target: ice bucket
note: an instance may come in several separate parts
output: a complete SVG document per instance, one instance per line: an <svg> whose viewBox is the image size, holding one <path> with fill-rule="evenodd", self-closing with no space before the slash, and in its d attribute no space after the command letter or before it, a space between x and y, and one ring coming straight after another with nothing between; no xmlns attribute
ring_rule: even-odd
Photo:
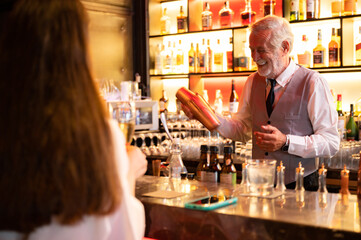
<svg viewBox="0 0 361 240"><path fill-rule="evenodd" d="M267 196L273 194L275 176L276 164L276 160L268 159L248 159L246 168L247 172L247 176L249 193L256 196Z"/></svg>

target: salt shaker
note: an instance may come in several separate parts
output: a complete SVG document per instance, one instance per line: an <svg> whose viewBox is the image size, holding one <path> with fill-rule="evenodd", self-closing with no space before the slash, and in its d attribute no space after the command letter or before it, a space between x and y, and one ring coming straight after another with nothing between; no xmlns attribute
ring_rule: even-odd
<svg viewBox="0 0 361 240"><path fill-rule="evenodd" d="M286 188L285 184L284 183L284 173L285 167L283 165L282 161L281 161L279 166L277 168L277 182L275 190L280 192L284 192Z"/></svg>
<svg viewBox="0 0 361 240"><path fill-rule="evenodd" d="M299 164L298 168L296 168L296 185L295 190L298 191L302 191L306 190L304 188L303 182L304 178L304 167L303 169L302 165L300 161Z"/></svg>
<svg viewBox="0 0 361 240"><path fill-rule="evenodd" d="M319 185L318 192L325 193L327 193L328 192L326 186L326 179L327 169L325 169L323 162L322 165L318 172L319 174Z"/></svg>

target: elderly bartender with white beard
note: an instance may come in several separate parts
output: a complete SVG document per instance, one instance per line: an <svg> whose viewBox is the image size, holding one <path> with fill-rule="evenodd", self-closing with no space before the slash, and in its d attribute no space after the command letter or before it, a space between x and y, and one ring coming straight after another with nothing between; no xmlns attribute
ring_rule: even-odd
<svg viewBox="0 0 361 240"><path fill-rule="evenodd" d="M305 170L304 186L306 190L318 190L318 177L315 158L322 156L332 156L338 151L340 140L337 129L337 113L332 104L333 100L327 81L318 73L296 64L290 57L294 39L289 23L283 18L275 16L268 16L261 19L251 26L251 32L249 40L252 57L258 68L257 72L250 75L245 84L240 99L238 112L231 118L217 115L221 123L217 131L225 137L244 142L253 139L252 158L276 159L278 164L281 160L286 168L285 175L285 184L288 189L295 189L295 170L300 161ZM183 106L186 114L191 117L190 110Z"/></svg>

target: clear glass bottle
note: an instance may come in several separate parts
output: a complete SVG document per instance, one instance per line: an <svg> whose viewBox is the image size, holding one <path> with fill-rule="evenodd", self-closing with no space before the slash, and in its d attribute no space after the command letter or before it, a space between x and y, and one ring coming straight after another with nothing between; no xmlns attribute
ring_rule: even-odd
<svg viewBox="0 0 361 240"><path fill-rule="evenodd" d="M220 39L217 39L217 44L213 52L214 52L214 72L223 72L223 65L224 59L223 61L224 55L224 51L220 43Z"/></svg>
<svg viewBox="0 0 361 240"><path fill-rule="evenodd" d="M361 26L359 26L358 33L355 39L355 64L357 65L361 65Z"/></svg>
<svg viewBox="0 0 361 240"><path fill-rule="evenodd" d="M299 64L307 68L311 67L310 66L311 58L311 54L308 50L308 39L306 35L302 35L302 42L300 47L300 51L297 55L298 60L298 64Z"/></svg>
<svg viewBox="0 0 361 240"><path fill-rule="evenodd" d="M168 42L168 47L165 48L163 44L163 48L164 47L162 50L162 74L168 74L172 72L173 62L173 54L171 44L171 42Z"/></svg>
<svg viewBox="0 0 361 240"><path fill-rule="evenodd" d="M216 91L216 98L214 104L214 108L215 112L221 114L222 116L223 108L223 104L221 91L222 90L218 89Z"/></svg>
<svg viewBox="0 0 361 240"><path fill-rule="evenodd" d="M207 30L211 30L212 28L212 20L213 14L210 10L210 6L208 2L207 3L206 1L204 10L201 15L202 21L202 29L203 31Z"/></svg>
<svg viewBox="0 0 361 240"><path fill-rule="evenodd" d="M229 101L229 112L232 113L236 113L238 111L238 107L239 103L238 95L235 89L235 82L233 78L232 80L232 84L231 93Z"/></svg>
<svg viewBox="0 0 361 240"><path fill-rule="evenodd" d="M299 0L290 0L290 21L298 21L299 19Z"/></svg>
<svg viewBox="0 0 361 240"><path fill-rule="evenodd" d="M179 33L183 33L187 31L187 16L185 15L183 10L183 6L180 6L180 11L178 16L177 17L177 32Z"/></svg>
<svg viewBox="0 0 361 240"><path fill-rule="evenodd" d="M263 6L264 12L264 16L271 15L275 15L275 9L276 1L274 0L263 0Z"/></svg>
<svg viewBox="0 0 361 240"><path fill-rule="evenodd" d="M229 1L225 1L224 3L224 7L219 11L219 14L220 28L227 28L232 27L233 22L233 18L234 12L229 6Z"/></svg>
<svg viewBox="0 0 361 240"><path fill-rule="evenodd" d="M256 14L253 10L252 12L251 1L251 0L245 0L245 9L244 11L240 13L241 17L241 21L243 26L249 25L255 22L256 18Z"/></svg>
<svg viewBox="0 0 361 240"><path fill-rule="evenodd" d="M277 183L275 189L276 191L283 192L287 189L286 188L284 181L284 175L285 167L283 165L282 161L281 161L279 166L277 168Z"/></svg>
<svg viewBox="0 0 361 240"><path fill-rule="evenodd" d="M321 29L318 29L318 38L316 47L313 50L313 67L317 68L320 67L326 67L325 60L326 49L322 44L322 33Z"/></svg>
<svg viewBox="0 0 361 240"><path fill-rule="evenodd" d="M187 170L183 163L181 155L182 154L181 150L180 139L178 138L174 139L173 140L171 154L169 158L169 177L173 179L181 179L181 175L187 174L188 171Z"/></svg>
<svg viewBox="0 0 361 240"><path fill-rule="evenodd" d="M337 41L337 32L336 28L332 28L332 31L331 40L328 45L329 59L329 66L340 66L340 46L338 42Z"/></svg>
<svg viewBox="0 0 361 240"><path fill-rule="evenodd" d="M232 152L232 147L228 146L225 146L224 149L224 163L221 170L220 175L220 183L236 185L237 181L237 172L235 167L233 163Z"/></svg>
<svg viewBox="0 0 361 240"><path fill-rule="evenodd" d="M163 12L160 23L161 27L161 34L169 34L170 32L170 27L171 21L170 23L170 18L167 14L167 8L165 8L164 7Z"/></svg>

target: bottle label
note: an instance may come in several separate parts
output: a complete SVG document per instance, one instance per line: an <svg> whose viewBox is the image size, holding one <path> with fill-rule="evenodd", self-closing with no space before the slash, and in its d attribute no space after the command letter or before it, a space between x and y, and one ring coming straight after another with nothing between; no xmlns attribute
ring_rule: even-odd
<svg viewBox="0 0 361 240"><path fill-rule="evenodd" d="M219 65L223 65L223 53L215 53L214 56L214 64Z"/></svg>
<svg viewBox="0 0 361 240"><path fill-rule="evenodd" d="M202 28L210 28L212 24L212 17L210 16L203 16L202 19Z"/></svg>
<svg viewBox="0 0 361 240"><path fill-rule="evenodd" d="M320 50L322 51L315 51L313 52L314 60L314 64L323 64L324 62L324 51Z"/></svg>
<svg viewBox="0 0 361 240"><path fill-rule="evenodd" d="M339 57L338 56L338 48L329 48L329 62L338 62Z"/></svg>
<svg viewBox="0 0 361 240"><path fill-rule="evenodd" d="M230 27L231 25L232 19L232 15L230 13L226 12L225 12L221 14L220 19L220 26L223 27Z"/></svg>
<svg viewBox="0 0 361 240"><path fill-rule="evenodd" d="M229 184L236 185L236 181L237 177L236 173L221 173L220 176L220 183Z"/></svg>
<svg viewBox="0 0 361 240"><path fill-rule="evenodd" d="M177 54L176 59L176 64L179 65L183 65L184 60L183 62L183 60L184 58L182 54Z"/></svg>
<svg viewBox="0 0 361 240"><path fill-rule="evenodd" d="M229 105L229 110L231 113L235 113L239 110L238 109L239 102L230 102Z"/></svg>
<svg viewBox="0 0 361 240"><path fill-rule="evenodd" d="M185 30L186 28L186 18L181 18L177 19L177 27L178 31L181 30Z"/></svg>
<svg viewBox="0 0 361 240"><path fill-rule="evenodd" d="M189 65L190 67L194 67L194 57L193 56L189 56Z"/></svg>
<svg viewBox="0 0 361 240"><path fill-rule="evenodd" d="M290 11L293 12L298 12L299 10L299 0L291 0L290 3Z"/></svg>
<svg viewBox="0 0 361 240"><path fill-rule="evenodd" d="M249 60L248 57L244 56L236 58L235 66L236 65L238 67L244 68L248 69Z"/></svg>
<svg viewBox="0 0 361 240"><path fill-rule="evenodd" d="M313 13L314 11L314 3L315 5L314 0L309 0L311 1L307 1L307 12Z"/></svg>
<svg viewBox="0 0 361 240"><path fill-rule="evenodd" d="M200 53L199 60L199 66L200 64L201 71L205 70L205 64L207 60L206 59L206 54L202 53L201 55Z"/></svg>
<svg viewBox="0 0 361 240"><path fill-rule="evenodd" d="M205 172L205 181L210 182L218 182L218 177L217 172Z"/></svg>

